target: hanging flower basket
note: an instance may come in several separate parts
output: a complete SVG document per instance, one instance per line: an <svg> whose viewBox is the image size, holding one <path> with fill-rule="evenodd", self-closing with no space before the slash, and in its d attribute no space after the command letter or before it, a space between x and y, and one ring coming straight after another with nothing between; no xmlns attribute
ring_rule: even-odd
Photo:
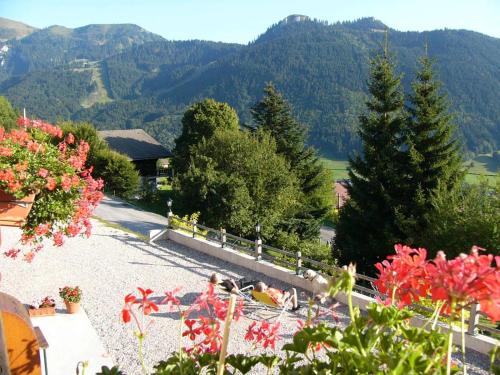
<svg viewBox="0 0 500 375"><path fill-rule="evenodd" d="M94 179L91 174L93 168L86 165L89 146L85 141L76 139L70 132L65 137L61 128L41 121L22 118L18 121L19 128L8 131L0 126L0 192L0 226L19 226L22 231L20 243L30 248L21 253L21 249L12 248L3 253L8 256L14 258L24 253L24 259L30 261L42 247L44 239L52 239L54 246L61 246L66 237L73 237L83 233L89 237L91 230L90 218L93 210L102 198L102 181Z"/></svg>
<svg viewBox="0 0 500 375"><path fill-rule="evenodd" d="M26 220L34 202L36 194L31 194L23 198L18 199L14 196L0 189L0 226L7 226L20 227L26 223Z"/></svg>

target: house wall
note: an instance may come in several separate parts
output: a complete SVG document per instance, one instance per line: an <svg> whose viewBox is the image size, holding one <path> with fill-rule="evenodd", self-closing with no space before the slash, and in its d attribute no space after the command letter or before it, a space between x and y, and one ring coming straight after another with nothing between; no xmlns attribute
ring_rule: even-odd
<svg viewBox="0 0 500 375"><path fill-rule="evenodd" d="M132 161L141 176L156 176L157 174L157 169L156 162L157 164L157 159L149 159L151 160L146 160Z"/></svg>

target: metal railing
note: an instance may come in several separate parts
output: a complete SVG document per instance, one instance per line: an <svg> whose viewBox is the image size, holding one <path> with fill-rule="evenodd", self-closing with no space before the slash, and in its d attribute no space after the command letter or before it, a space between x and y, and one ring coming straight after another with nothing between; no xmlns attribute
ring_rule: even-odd
<svg viewBox="0 0 500 375"><path fill-rule="evenodd" d="M264 260L273 264L294 270L297 275L301 275L302 271L308 268L312 269L326 277L333 275L341 270L341 268L306 257L302 256L300 251L294 252L281 249L268 245L262 244L262 240L259 238L254 241L228 233L223 229L218 230L199 224L195 221L186 220L169 214L168 219L168 224L169 228L180 230L191 234L193 238L198 237L216 243L222 248L228 248L233 249L254 257L256 261ZM486 315L479 310L479 306L475 304L470 307L469 316L467 323L468 328L467 333L471 335L475 335L479 333L490 335L500 339L500 329L486 324ZM372 277L356 273L357 282L354 288L356 292L372 297L385 296L374 287L373 282L377 280ZM419 304L413 304L410 307L419 313L432 313L434 310L430 307Z"/></svg>

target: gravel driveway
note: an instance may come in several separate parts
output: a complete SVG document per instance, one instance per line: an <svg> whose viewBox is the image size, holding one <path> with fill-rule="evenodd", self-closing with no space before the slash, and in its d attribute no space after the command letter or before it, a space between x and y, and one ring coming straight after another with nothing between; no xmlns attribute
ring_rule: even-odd
<svg viewBox="0 0 500 375"><path fill-rule="evenodd" d="M212 272L219 272L225 277L239 278L244 276L261 279L284 290L287 286L246 270L171 242L164 242L157 245L148 245L133 235L108 227L93 219L94 229L93 234L89 239L75 238L67 241L63 248L54 248L49 245L36 257L31 265L19 260L14 261L0 256L1 283L0 287L2 291L13 295L26 304L46 295L57 296L59 287L66 285L80 285L84 294L82 303L93 325L113 359L128 374L141 374L137 360L136 340L129 326L125 326L119 319L124 296L139 286L153 289L158 297L177 286L183 286L181 302L185 306L189 305L199 293L205 289L207 279ZM150 370L155 363L167 357L178 345L179 320L177 314L167 313L163 309L154 318L145 342L145 360ZM244 331L252 319L245 318L233 326L229 352L245 352L249 350L248 344L243 341ZM285 313L282 332L283 339L288 340L296 329L296 320L305 318L306 309L302 308L297 313ZM4 244L11 242L15 231L2 231ZM345 308L339 308L338 314L342 326L346 321ZM485 357L473 354L471 358L476 363L487 363ZM471 373L483 374L487 372L476 368ZM62 301L57 297L58 307L63 307ZM304 300L305 296L299 292L299 299Z"/></svg>

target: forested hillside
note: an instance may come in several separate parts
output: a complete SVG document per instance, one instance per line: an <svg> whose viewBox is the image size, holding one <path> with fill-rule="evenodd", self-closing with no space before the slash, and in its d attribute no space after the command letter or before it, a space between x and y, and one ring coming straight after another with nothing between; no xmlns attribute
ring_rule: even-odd
<svg viewBox="0 0 500 375"><path fill-rule="evenodd" d="M74 30L57 27L37 31L22 39L8 42L10 49L1 72L0 94L7 96L15 106L28 107L30 112L48 119L66 118L91 121L100 128L142 127L170 147L179 130L179 120L187 104L205 97L227 102L237 110L243 122L251 123L250 108L260 97L266 82L272 81L292 104L296 115L309 129L309 141L327 155L343 157L360 145L355 131L367 97L368 59L382 46L385 24L371 18L356 21L332 24L304 19L300 22L281 22L273 26L251 43L242 45L197 41L169 41L131 25L91 25ZM499 149L500 132L500 40L470 31L460 30L440 30L422 33L414 32L401 32L389 29L389 48L395 56L406 90L414 76L417 58L424 53L424 44L428 44L428 54L436 60L436 70L452 105L462 142L468 150L479 153ZM89 96L102 98L89 101Z"/></svg>

